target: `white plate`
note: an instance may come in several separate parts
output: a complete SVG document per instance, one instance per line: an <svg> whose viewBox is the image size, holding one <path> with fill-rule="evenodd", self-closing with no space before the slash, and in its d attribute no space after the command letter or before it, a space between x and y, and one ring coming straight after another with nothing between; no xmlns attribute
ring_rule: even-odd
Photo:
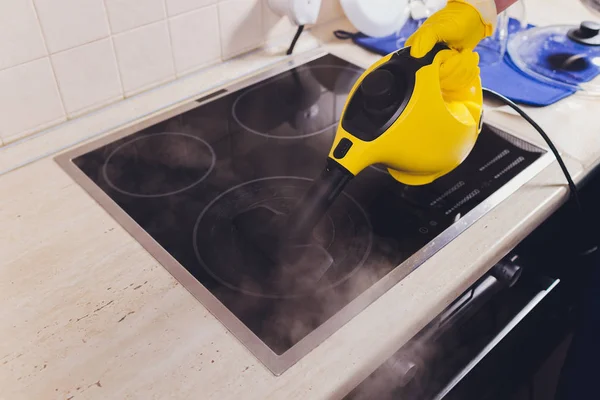
<svg viewBox="0 0 600 400"><path fill-rule="evenodd" d="M384 37L392 34L401 29L408 19L409 13L408 0L341 0L342 7L347 17L357 30L371 37Z"/></svg>

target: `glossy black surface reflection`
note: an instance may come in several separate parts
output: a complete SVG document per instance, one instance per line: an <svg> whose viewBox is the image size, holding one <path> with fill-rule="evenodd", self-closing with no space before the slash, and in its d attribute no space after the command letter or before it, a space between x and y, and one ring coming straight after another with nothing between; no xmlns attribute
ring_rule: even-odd
<svg viewBox="0 0 600 400"><path fill-rule="evenodd" d="M270 269L244 258L244 252L233 231L233 219L250 209L261 207L265 215L288 212L313 178L321 172L334 137L335 128L350 89L361 72L358 68L329 54L298 68L213 101L76 158L74 163L117 204L267 345L277 354L283 353L446 229L541 156L538 149L486 126L470 157L452 173L425 187L407 187L396 182L380 167L369 168L351 182L313 234L308 261L289 269Z"/></svg>

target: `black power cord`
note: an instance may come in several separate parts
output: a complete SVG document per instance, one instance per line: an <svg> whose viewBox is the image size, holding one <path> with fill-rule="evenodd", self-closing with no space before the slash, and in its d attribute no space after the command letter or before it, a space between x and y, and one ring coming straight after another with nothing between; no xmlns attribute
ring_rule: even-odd
<svg viewBox="0 0 600 400"><path fill-rule="evenodd" d="M515 103L506 97L492 90L486 88L482 88L484 93L498 100L515 111L531 125L542 137L554 155L568 183L571 198L573 199L578 210L581 223L585 226L589 226L589 222L587 218L585 218L585 213L579 196L579 192L561 156L552 141L541 127ZM589 243L580 254L586 256L593 253L599 249L596 243Z"/></svg>
<svg viewBox="0 0 600 400"><path fill-rule="evenodd" d="M304 25L300 25L297 30L295 35L289 48L286 53L286 55L290 55L292 54L297 42L303 31L305 26Z"/></svg>
<svg viewBox="0 0 600 400"><path fill-rule="evenodd" d="M582 204L581 204L577 188L561 156L553 143L543 129L516 104L506 97L492 90L483 87L483 92L500 101L514 110L523 118L540 134L554 155L568 183L570 194L575 202L578 209L583 212Z"/></svg>

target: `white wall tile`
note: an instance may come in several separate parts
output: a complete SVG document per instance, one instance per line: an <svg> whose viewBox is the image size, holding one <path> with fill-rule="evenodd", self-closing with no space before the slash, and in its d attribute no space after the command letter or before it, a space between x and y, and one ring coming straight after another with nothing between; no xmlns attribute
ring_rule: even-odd
<svg viewBox="0 0 600 400"><path fill-rule="evenodd" d="M220 60L221 53L217 6L213 5L175 17L170 19L169 23L175 64L177 74L181 75L208 64Z"/></svg>
<svg viewBox="0 0 600 400"><path fill-rule="evenodd" d="M274 15L267 6L267 0L0 0L0 142L7 142L65 120L67 114L72 117L121 98L125 95L132 95L222 59L226 59L261 46L265 41L276 37L283 42L293 35L296 27L287 19ZM338 0L324 0L318 22L328 21L344 15ZM109 39L111 29L116 34Z"/></svg>
<svg viewBox="0 0 600 400"><path fill-rule="evenodd" d="M164 0L105 0L109 20L112 32L117 33L136 28L163 19L166 15L165 11Z"/></svg>
<svg viewBox="0 0 600 400"><path fill-rule="evenodd" d="M89 109L97 107L122 98L122 90L111 39L107 38L56 54L51 57L58 84L65 108L70 117Z"/></svg>
<svg viewBox="0 0 600 400"><path fill-rule="evenodd" d="M64 112L51 67L49 57L36 60L0 71L0 135L6 143L21 136L28 132L46 127L64 120L65 116Z"/></svg>
<svg viewBox="0 0 600 400"><path fill-rule="evenodd" d="M172 16L179 14L197 9L202 7L216 3L219 0L166 0L167 10L169 15Z"/></svg>
<svg viewBox="0 0 600 400"><path fill-rule="evenodd" d="M109 36L109 32L106 14L104 7L103 0L34 0L48 49L52 53L58 52Z"/></svg>
<svg viewBox="0 0 600 400"><path fill-rule="evenodd" d="M222 58L230 58L244 52L260 46L263 42L264 35L263 30L262 0L225 0L218 4L220 30L221 34Z"/></svg>
<svg viewBox="0 0 600 400"><path fill-rule="evenodd" d="M33 5L30 0L0 0L0 70L43 57L46 53L45 47Z"/></svg>
<svg viewBox="0 0 600 400"><path fill-rule="evenodd" d="M297 28L287 17L281 17L277 15L272 11L268 5L268 0L263 0L263 33L267 41L278 36L287 35L293 35Z"/></svg>
<svg viewBox="0 0 600 400"><path fill-rule="evenodd" d="M166 21L156 23L117 35L113 37L121 77L126 96L174 78L175 73L168 29Z"/></svg>

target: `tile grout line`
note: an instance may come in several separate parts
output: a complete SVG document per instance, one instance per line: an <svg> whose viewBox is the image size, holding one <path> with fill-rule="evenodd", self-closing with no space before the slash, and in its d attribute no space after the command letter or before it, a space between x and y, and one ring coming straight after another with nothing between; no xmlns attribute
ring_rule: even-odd
<svg viewBox="0 0 600 400"><path fill-rule="evenodd" d="M219 34L220 53L220 58L222 62L224 59L223 38L221 22L221 2L217 2L219 3L216 3L217 13L217 22Z"/></svg>
<svg viewBox="0 0 600 400"><path fill-rule="evenodd" d="M171 20L168 15L166 0L161 0L164 8L164 19L167 26L167 34L169 38L169 44L171 57L173 68L173 72L175 79L178 79L177 66L174 50L173 41L171 30Z"/></svg>
<svg viewBox="0 0 600 400"><path fill-rule="evenodd" d="M48 58L51 54L48 45L47 46L46 34L42 25L41 22L37 8L34 0L30 0L30 3L32 7L34 12L35 18L38 24L42 38L43 44L46 51L46 55Z"/></svg>
<svg viewBox="0 0 600 400"><path fill-rule="evenodd" d="M216 3L217 7L217 13L220 37L221 47L221 61L230 59L244 54L253 50L263 48L267 41L267 36L264 31L265 24L264 17L264 9L263 9L266 5L264 0L256 0L256 4L259 9L259 22L260 38L257 42L235 52L232 52L225 57L225 53L223 37L223 32L221 24L221 15L223 12L221 8L222 4L227 0L222 0Z"/></svg>
<svg viewBox="0 0 600 400"><path fill-rule="evenodd" d="M62 92L54 66L51 53L47 43L46 33L44 31L38 11L34 0L30 0L31 5L32 5L38 26L42 34L42 38L44 46L47 52L48 60L54 81L55 87L57 91L60 100L61 108L63 113L63 117L65 120L69 119L67 112L64 98L64 94Z"/></svg>
<svg viewBox="0 0 600 400"><path fill-rule="evenodd" d="M257 48L264 48L267 42L267 35L265 31L266 22L264 16L265 12L264 7L268 6L267 2L262 0L259 0L258 2L260 17L260 21L259 25L260 29L260 36L261 40L257 46Z"/></svg>
<svg viewBox="0 0 600 400"><path fill-rule="evenodd" d="M106 21L107 22L110 34L108 35L112 36L114 33L113 24L110 17L108 10L108 7L106 1L108 0L102 0L102 5L105 13Z"/></svg>
<svg viewBox="0 0 600 400"><path fill-rule="evenodd" d="M120 94L122 99L126 98L125 97L125 90L121 73L119 61L117 54L116 48L114 42L114 37L111 35L109 38L112 52L114 57L114 61L116 65L117 72L119 83L121 89L121 93Z"/></svg>
<svg viewBox="0 0 600 400"><path fill-rule="evenodd" d="M223 55L222 46L223 41L221 24L219 6L220 1L217 1L212 4L211 5L215 7L217 20L216 19L217 25L217 30L219 42L219 55L218 62L221 63L224 61Z"/></svg>
<svg viewBox="0 0 600 400"><path fill-rule="evenodd" d="M108 39L109 39L113 36L108 34L108 36L96 39L81 45L73 47L63 50L50 54L50 53L44 55L27 61L16 64L6 68L1 68L0 71L1 72L33 62L38 61L44 58L51 58L49 57L60 55L67 52L74 50ZM44 44L45 46L45 41L43 38Z"/></svg>
<svg viewBox="0 0 600 400"><path fill-rule="evenodd" d="M266 1L259 1L260 11L260 30L262 39L261 44L261 46L265 46L264 45L267 41L268 36L266 32L265 33L266 22L267 22L265 18L265 7L269 8L268 2Z"/></svg>
<svg viewBox="0 0 600 400"><path fill-rule="evenodd" d="M106 0L102 0L102 4L104 9L107 21L109 25L109 36L111 47L116 65L118 78L121 90L120 97L121 95L121 99L125 99L125 90L123 82L119 60L114 42L114 34L112 30L112 26L110 24L110 20L108 16L108 13L106 4ZM91 109L88 113L92 111ZM86 114L81 114L84 115Z"/></svg>
<svg viewBox="0 0 600 400"><path fill-rule="evenodd" d="M98 41L106 38L111 36L110 25L108 25L109 29L109 33L105 36L93 38L86 41L77 45L68 47L57 51L52 52L49 48L47 44L47 38L40 20L38 11L35 5L35 0L30 0L33 4L34 9L36 18L42 34L46 48L48 52L48 56L49 56L61 53ZM104 7L104 1L106 0L101 0ZM106 8L104 8L105 12L106 17ZM24 64L22 63L17 65Z"/></svg>
<svg viewBox="0 0 600 400"><path fill-rule="evenodd" d="M146 27L150 25L159 23L165 20L164 16L163 18L144 23L140 25L118 32L113 32L111 27L110 35L115 36L119 36L127 33L132 32L141 28Z"/></svg>
<svg viewBox="0 0 600 400"><path fill-rule="evenodd" d="M216 16L216 25L217 23L216 35L218 39L218 55L214 58L208 61L198 64L192 66L182 70L181 72L177 71L176 72L177 79L182 78L198 70L223 62L221 55L221 37L217 3L213 3L208 5L196 8L192 10L177 14L177 15L169 17L169 29L171 26L171 21L176 20L182 17L195 13L210 11L208 9L213 9ZM174 54L175 65L177 64Z"/></svg>
<svg viewBox="0 0 600 400"><path fill-rule="evenodd" d="M99 101L89 106L79 109L73 111L73 112L69 113L70 119L78 118L86 115L92 111L98 109L108 106L123 99L123 95L121 93L119 94Z"/></svg>
<svg viewBox="0 0 600 400"><path fill-rule="evenodd" d="M10 70L10 69L19 67L33 62L38 61L45 58L49 58L51 56L48 54L46 54L39 57L34 58L27 61L17 63L8 67L2 68L0 68L0 72L2 72Z"/></svg>

